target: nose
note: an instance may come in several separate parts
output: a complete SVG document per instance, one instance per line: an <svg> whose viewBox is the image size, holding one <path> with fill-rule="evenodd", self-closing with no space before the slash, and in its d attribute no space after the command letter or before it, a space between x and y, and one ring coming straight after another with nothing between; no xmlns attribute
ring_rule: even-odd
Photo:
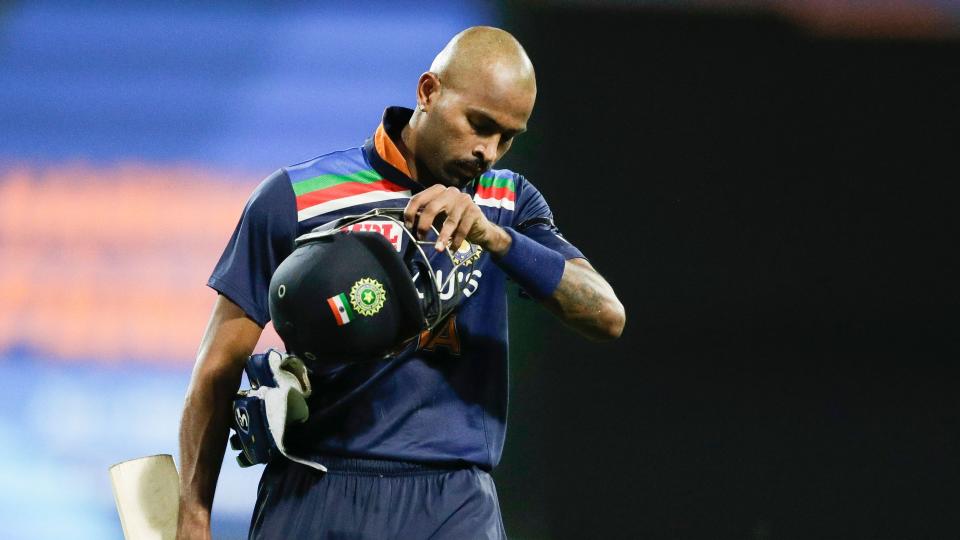
<svg viewBox="0 0 960 540"><path fill-rule="evenodd" d="M473 156L485 164L493 163L496 159L499 142L499 135L493 135L483 139L478 143L473 152Z"/></svg>

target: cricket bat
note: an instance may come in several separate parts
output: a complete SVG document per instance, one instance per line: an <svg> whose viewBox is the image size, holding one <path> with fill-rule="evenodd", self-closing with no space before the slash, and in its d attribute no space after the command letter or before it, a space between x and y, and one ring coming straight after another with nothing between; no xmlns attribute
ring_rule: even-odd
<svg viewBox="0 0 960 540"><path fill-rule="evenodd" d="M179 494L179 477L172 457L169 453L124 461L108 468L117 508L123 531L126 540L175 540L178 514Z"/></svg>

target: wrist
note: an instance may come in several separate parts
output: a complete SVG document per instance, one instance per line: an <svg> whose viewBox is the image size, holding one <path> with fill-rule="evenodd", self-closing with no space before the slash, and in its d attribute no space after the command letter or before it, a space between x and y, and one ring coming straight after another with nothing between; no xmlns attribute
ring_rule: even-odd
<svg viewBox="0 0 960 540"><path fill-rule="evenodd" d="M179 521L183 523L189 523L193 525L209 525L211 517L210 509L199 503L192 503L181 499L178 510L179 517Z"/></svg>
<svg viewBox="0 0 960 540"><path fill-rule="evenodd" d="M561 281L565 269L566 261L563 255L510 228L506 228L502 229L510 238L510 242L506 251L500 255L495 255L494 260L503 271L531 296L536 299L541 300L551 296Z"/></svg>
<svg viewBox="0 0 960 540"><path fill-rule="evenodd" d="M499 258L504 256L509 251L512 244L512 237L505 229L496 225L492 225L491 232L492 230L491 238L483 247L495 257Z"/></svg>

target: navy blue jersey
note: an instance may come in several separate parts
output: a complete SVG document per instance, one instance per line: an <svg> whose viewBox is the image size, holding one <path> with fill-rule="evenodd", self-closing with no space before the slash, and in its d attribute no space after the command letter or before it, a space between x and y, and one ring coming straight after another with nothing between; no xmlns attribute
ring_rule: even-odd
<svg viewBox="0 0 960 540"><path fill-rule="evenodd" d="M506 276L486 253L475 264L459 269L456 279L466 284L458 312L444 325L413 343L400 355L388 360L339 365L314 373L310 421L288 433L289 446L300 455L337 455L431 463L465 462L489 470L499 462L505 438L508 388ZM373 138L363 146L329 154L275 172L254 191L208 285L231 299L262 327L269 321L268 287L272 273L293 248L295 237L340 217L362 213L371 209L404 207L411 196L425 188L410 178L394 142L413 111L391 106ZM546 201L535 187L521 175L508 170L491 170L463 187L493 224L512 228L561 253L567 260L584 256L560 235ZM431 260L442 283L453 267L445 254L436 252ZM376 231L397 242L400 233L385 226Z"/></svg>

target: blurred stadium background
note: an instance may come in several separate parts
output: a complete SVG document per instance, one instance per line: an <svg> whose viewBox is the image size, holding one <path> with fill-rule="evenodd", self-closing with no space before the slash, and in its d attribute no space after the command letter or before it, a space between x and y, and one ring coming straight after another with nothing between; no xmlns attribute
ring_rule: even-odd
<svg viewBox="0 0 960 540"><path fill-rule="evenodd" d="M617 288L628 309L627 334L617 343L596 347L568 335L537 308L521 302L513 306L511 426L504 463L496 472L508 532L515 538L955 538L960 536L960 406L958 400L956 165L960 120L960 6L954 1L568 1L525 2L178 3L12 2L0 3L0 375L6 395L0 415L1 538L121 538L106 471L110 464L141 455L176 452L179 415L194 355L215 295L203 286L253 186L278 167L364 141L387 104L413 105L415 80L450 36L469 25L504 25L523 41L538 68L541 95L530 128L504 164L528 173L550 200L561 226ZM240 470L227 455L215 504L215 537L244 538L260 469ZM263 346L279 343L268 330Z"/></svg>

